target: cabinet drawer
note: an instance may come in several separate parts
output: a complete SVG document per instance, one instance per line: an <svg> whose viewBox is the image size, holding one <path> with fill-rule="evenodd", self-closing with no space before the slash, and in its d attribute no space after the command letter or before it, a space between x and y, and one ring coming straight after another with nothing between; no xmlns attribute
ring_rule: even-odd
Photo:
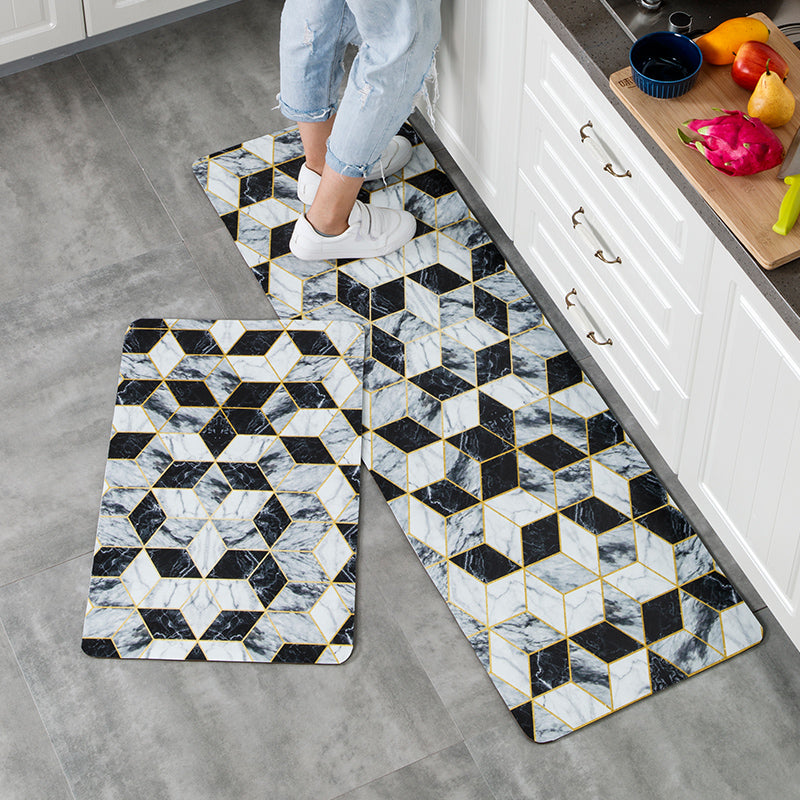
<svg viewBox="0 0 800 800"><path fill-rule="evenodd" d="M643 345L635 327L623 315L609 315L606 310L614 306L608 290L597 277L575 241L553 215L553 201L540 191L541 184L535 186L520 172L517 197L516 244L532 270L564 311L566 319L576 333L584 339L593 331L596 346L588 345L594 358L628 405L669 464L675 469L678 462L688 401L687 397L658 359L653 357ZM576 306L567 308L567 299ZM612 344L596 344L610 339Z"/></svg>
<svg viewBox="0 0 800 800"><path fill-rule="evenodd" d="M626 320L634 338L630 344L639 350L642 362L657 361L681 389L687 391L691 381L693 358L699 333L700 314L695 305L670 282L659 285L652 277L657 260L639 231L632 228L608 197L605 187L598 183L585 163L552 129L540 103L526 91L523 100L523 134L526 145L520 156L520 173L537 191L559 227L585 258L580 280L592 275L605 289L609 305L600 311L609 321ZM524 236L524 231L516 229L518 238Z"/></svg>
<svg viewBox="0 0 800 800"><path fill-rule="evenodd" d="M679 294L699 308L705 289L705 277L714 237L697 213L662 171L660 167L573 56L549 29L542 30L537 13L530 9L529 34L532 41L542 41L542 46L529 48L526 66L526 90L538 103L540 111L573 155L586 163L595 182L603 188L610 203L631 230L649 243L654 259L650 272L654 286L664 295ZM527 145L524 130L520 143L523 150ZM614 177L605 165L623 177Z"/></svg>

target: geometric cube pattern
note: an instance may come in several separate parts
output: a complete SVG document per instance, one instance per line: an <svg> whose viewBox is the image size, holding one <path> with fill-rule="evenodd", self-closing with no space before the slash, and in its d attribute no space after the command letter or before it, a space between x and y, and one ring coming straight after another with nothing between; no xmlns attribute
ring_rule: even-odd
<svg viewBox="0 0 800 800"><path fill-rule="evenodd" d="M302 262L290 255L287 241L302 206L296 195L296 176L304 159L297 129L264 136L197 161L193 171L279 315L319 320L350 320L369 326L369 357L365 365L364 459L415 551L523 731L537 742L551 741L697 673L759 642L763 633L759 625L557 335L413 129L407 124L400 132L412 142L414 155L401 174L364 185L362 201L407 209L419 220L416 238L402 249L383 258L332 262Z"/></svg>
<svg viewBox="0 0 800 800"><path fill-rule="evenodd" d="M361 450L362 380L365 344L364 327L348 321L136 320L125 336L83 636L83 651L97 657L341 664L353 652L355 580Z"/></svg>

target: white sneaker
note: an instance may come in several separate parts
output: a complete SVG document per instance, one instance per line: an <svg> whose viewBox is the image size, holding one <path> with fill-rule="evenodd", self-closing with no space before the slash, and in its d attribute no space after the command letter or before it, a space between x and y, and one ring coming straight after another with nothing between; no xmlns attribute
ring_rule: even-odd
<svg viewBox="0 0 800 800"><path fill-rule="evenodd" d="M319 234L302 214L297 221L290 240L290 250L298 259L310 261L340 259L356 259L382 256L401 248L413 238L416 232L416 219L409 212L365 204L357 200L348 220L349 228L338 236L329 237Z"/></svg>
<svg viewBox="0 0 800 800"><path fill-rule="evenodd" d="M396 173L408 163L412 154L412 145L405 137L397 135L393 138L372 171L365 177L365 181L375 180ZM305 163L301 167L297 182L298 186L297 193L298 197L304 204L308 205L312 203L321 180L321 176L309 169Z"/></svg>

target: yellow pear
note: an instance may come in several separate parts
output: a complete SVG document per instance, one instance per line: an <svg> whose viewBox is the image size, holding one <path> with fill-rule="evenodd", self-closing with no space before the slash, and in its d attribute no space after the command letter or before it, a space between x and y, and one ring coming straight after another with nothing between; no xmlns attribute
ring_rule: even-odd
<svg viewBox="0 0 800 800"><path fill-rule="evenodd" d="M756 117L770 127L775 128L784 125L792 118L795 108L795 96L776 72L770 72L768 66L766 70L761 76L748 102L747 113L752 117Z"/></svg>

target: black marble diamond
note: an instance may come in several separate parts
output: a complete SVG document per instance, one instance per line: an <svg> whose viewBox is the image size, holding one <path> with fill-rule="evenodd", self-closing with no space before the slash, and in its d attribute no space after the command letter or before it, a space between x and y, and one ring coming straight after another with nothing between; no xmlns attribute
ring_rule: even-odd
<svg viewBox="0 0 800 800"><path fill-rule="evenodd" d="M447 441L477 461L485 461L511 449L511 445L482 426L476 426L448 438Z"/></svg>
<svg viewBox="0 0 800 800"><path fill-rule="evenodd" d="M216 157L239 149L242 147L242 143L238 143L238 144L221 149L210 154L207 158L209 160L216 158Z"/></svg>
<svg viewBox="0 0 800 800"><path fill-rule="evenodd" d="M434 433L411 418L407 416L376 429L375 432L382 437L407 453L431 444L439 438Z"/></svg>
<svg viewBox="0 0 800 800"><path fill-rule="evenodd" d="M609 663L629 654L641 648L641 644L618 628L604 621L571 636L571 640L604 661Z"/></svg>
<svg viewBox="0 0 800 800"><path fill-rule="evenodd" d="M444 516L448 516L475 505L479 502L477 498L450 481L442 480L412 492L413 496Z"/></svg>
<svg viewBox="0 0 800 800"><path fill-rule="evenodd" d="M108 458L113 459L132 459L137 457L151 441L156 434L149 433L123 432L119 432L114 434L110 442Z"/></svg>
<svg viewBox="0 0 800 800"><path fill-rule="evenodd" d="M475 285L474 290L474 300L475 316L490 325L504 334L508 334L508 315L507 304L501 299Z"/></svg>
<svg viewBox="0 0 800 800"><path fill-rule="evenodd" d="M521 530L522 539L523 559L525 565L531 564L560 552L560 545L559 530L557 514L552 514L548 516L527 524Z"/></svg>
<svg viewBox="0 0 800 800"><path fill-rule="evenodd" d="M390 501L406 493L405 489L402 489L374 470L371 470L371 473L383 495L386 500Z"/></svg>
<svg viewBox="0 0 800 800"><path fill-rule="evenodd" d="M548 386L548 393L553 394L578 383L582 383L583 375L580 367L571 355L567 351L546 359L547 378Z"/></svg>
<svg viewBox="0 0 800 800"><path fill-rule="evenodd" d="M315 663L324 650L326 645L290 643L284 643L274 657L271 663L306 663L311 664Z"/></svg>
<svg viewBox="0 0 800 800"><path fill-rule="evenodd" d="M185 329L173 330L173 334L184 352L188 355L222 355L222 352L214 338L207 330Z"/></svg>
<svg viewBox="0 0 800 800"><path fill-rule="evenodd" d="M360 492L361 468L360 464L358 465L339 465L339 469L355 492Z"/></svg>
<svg viewBox="0 0 800 800"><path fill-rule="evenodd" d="M238 240L238 220L239 214L237 209L221 216L221 220L222 220L229 233L234 240Z"/></svg>
<svg viewBox="0 0 800 800"><path fill-rule="evenodd" d="M235 431L240 434L257 435L274 435L275 431L270 423L263 413L259 409L243 408L226 408L225 414Z"/></svg>
<svg viewBox="0 0 800 800"><path fill-rule="evenodd" d="M425 235L431 232L433 228L418 218L416 218L416 228L414 238L417 238Z"/></svg>
<svg viewBox="0 0 800 800"><path fill-rule="evenodd" d="M477 381L478 386L482 385L509 374L513 371L509 339L505 339L495 344L477 351L476 355Z"/></svg>
<svg viewBox="0 0 800 800"><path fill-rule="evenodd" d="M362 411L361 409L341 409L342 414L344 415L356 435L361 436L363 432Z"/></svg>
<svg viewBox="0 0 800 800"><path fill-rule="evenodd" d="M207 661L206 657L199 645L196 644L190 651L186 656L184 660L191 661Z"/></svg>
<svg viewBox="0 0 800 800"><path fill-rule="evenodd" d="M586 454L579 450L560 438L552 434L549 434L528 444L521 448L530 457L554 471L586 458Z"/></svg>
<svg viewBox="0 0 800 800"><path fill-rule="evenodd" d="M162 338L167 329L157 328L136 328L129 330L126 334L123 344L123 352L128 353L148 353L157 342Z"/></svg>
<svg viewBox="0 0 800 800"><path fill-rule="evenodd" d="M161 380L123 380L118 387L116 401L116 405L141 405L152 393L160 384Z"/></svg>
<svg viewBox="0 0 800 800"><path fill-rule="evenodd" d="M289 330L288 333L294 344L303 355L313 355L322 356L326 355L339 356L339 352L325 331L304 330Z"/></svg>
<svg viewBox="0 0 800 800"><path fill-rule="evenodd" d="M288 382L284 384L286 389L299 408L333 408L337 407L335 402L321 382Z"/></svg>
<svg viewBox="0 0 800 800"><path fill-rule="evenodd" d="M208 575L208 579L248 579L266 554L262 551L228 549L222 556Z"/></svg>
<svg viewBox="0 0 800 800"><path fill-rule="evenodd" d="M673 506L664 506L648 514L638 518L637 522L670 543L675 544L686 539L696 533L680 511Z"/></svg>
<svg viewBox="0 0 800 800"><path fill-rule="evenodd" d="M609 410L588 418L587 423L589 453L594 454L624 441L624 430L617 420Z"/></svg>
<svg viewBox="0 0 800 800"><path fill-rule="evenodd" d="M270 232L270 259L274 260L290 252L289 244L294 227L295 222L293 221L272 228Z"/></svg>
<svg viewBox="0 0 800 800"><path fill-rule="evenodd" d="M653 472L648 472L629 480L633 516L637 517L650 512L668 503L668 497L666 489Z"/></svg>
<svg viewBox="0 0 800 800"><path fill-rule="evenodd" d="M147 542L167 518L157 501L151 492L148 492L136 507L128 516L140 539L143 543Z"/></svg>
<svg viewBox="0 0 800 800"><path fill-rule="evenodd" d="M725 576L718 572L713 571L682 585L682 589L713 608L719 611L723 610L739 603L741 599L734 588Z"/></svg>
<svg viewBox="0 0 800 800"><path fill-rule="evenodd" d="M593 496L587 499L561 510L565 516L595 534L604 533L630 519L597 497Z"/></svg>
<svg viewBox="0 0 800 800"><path fill-rule="evenodd" d="M354 641L355 616L351 614L331 641L331 644L337 644L352 645Z"/></svg>
<svg viewBox="0 0 800 800"><path fill-rule="evenodd" d="M504 555L488 545L484 543L454 556L450 560L474 577L486 583L496 580L520 569L520 565L512 561Z"/></svg>
<svg viewBox="0 0 800 800"><path fill-rule="evenodd" d="M251 270L253 274L256 278L263 292L268 295L270 294L269 269L269 261L266 261L252 267Z"/></svg>
<svg viewBox="0 0 800 800"><path fill-rule="evenodd" d="M371 319L376 320L401 310L405 307L404 280L399 278L381 285L374 287L371 293Z"/></svg>
<svg viewBox="0 0 800 800"><path fill-rule="evenodd" d="M165 333L168 327L165 320L161 318L140 318L135 320L130 327L134 329L159 329Z"/></svg>
<svg viewBox="0 0 800 800"><path fill-rule="evenodd" d="M141 548L131 547L114 547L106 546L98 549L94 555L92 570L92 575L103 577L120 576L137 555L141 552Z"/></svg>
<svg viewBox="0 0 800 800"><path fill-rule="evenodd" d="M354 311L361 316L368 320L370 319L370 293L367 287L364 286L341 270L338 270L337 285L337 299L341 304Z"/></svg>
<svg viewBox="0 0 800 800"><path fill-rule="evenodd" d="M371 330L371 351L373 359L377 360L396 372L402 375L404 373L405 355L404 345L400 340L381 330L380 328L373 326Z"/></svg>
<svg viewBox="0 0 800 800"><path fill-rule="evenodd" d="M98 658L121 658L117 650L112 639L102 638L83 638L81 645L83 652L90 656Z"/></svg>
<svg viewBox="0 0 800 800"><path fill-rule="evenodd" d="M282 331L279 330L248 330L243 333L230 349L228 352L231 355L265 355L279 337Z"/></svg>
<svg viewBox="0 0 800 800"><path fill-rule="evenodd" d="M204 640L229 641L242 641L250 631L263 614L264 612L235 610L222 610L200 638Z"/></svg>
<svg viewBox="0 0 800 800"><path fill-rule="evenodd" d="M268 199L272 196L273 176L273 171L271 167L242 177L240 181L239 204L240 208Z"/></svg>
<svg viewBox="0 0 800 800"><path fill-rule="evenodd" d="M208 449L215 458L221 453L236 436L236 431L232 426L224 414L220 411L213 417L200 432L200 436Z"/></svg>
<svg viewBox="0 0 800 800"><path fill-rule="evenodd" d="M484 278L502 271L506 268L505 260L494 243L488 243L472 250L471 254L472 276L474 281L478 281Z"/></svg>
<svg viewBox="0 0 800 800"><path fill-rule="evenodd" d="M180 548L153 548L146 551L161 577L168 578L198 578L202 577L187 550Z"/></svg>
<svg viewBox="0 0 800 800"><path fill-rule="evenodd" d="M262 604L266 609L288 581L271 555L267 555L250 576L248 581Z"/></svg>
<svg viewBox="0 0 800 800"><path fill-rule="evenodd" d="M166 384L180 405L190 407L199 407L216 406L217 404L213 396L203 381L195 380L167 380Z"/></svg>
<svg viewBox="0 0 800 800"><path fill-rule="evenodd" d="M264 405L279 385L279 384L271 382L250 382L241 382L227 399L223 405L224 408L244 408L259 409Z"/></svg>
<svg viewBox="0 0 800 800"><path fill-rule="evenodd" d="M180 610L176 609L138 608L139 613L153 638L158 639L196 639Z"/></svg>
<svg viewBox="0 0 800 800"><path fill-rule="evenodd" d="M652 691L655 693L683 680L688 676L675 666L648 649L649 668Z"/></svg>
<svg viewBox="0 0 800 800"><path fill-rule="evenodd" d="M286 528L291 524L292 520L281 504L278 498L273 495L265 504L253 520L255 525L268 545L272 546L277 540Z"/></svg>
<svg viewBox="0 0 800 800"><path fill-rule="evenodd" d="M421 285L430 291L438 295L446 293L469 283L458 274L438 263L437 263L410 274L408 277Z"/></svg>
<svg viewBox="0 0 800 800"><path fill-rule="evenodd" d="M514 412L489 395L479 391L478 395L479 401L479 417L481 425L513 445L515 441L515 435Z"/></svg>
<svg viewBox="0 0 800 800"><path fill-rule="evenodd" d="M533 710L532 702L529 701L519 706L510 709L511 713L522 730L530 739L535 741L534 727Z"/></svg>
<svg viewBox="0 0 800 800"><path fill-rule="evenodd" d="M269 491L271 488L258 464L246 462L219 462L218 465L233 490Z"/></svg>
<svg viewBox="0 0 800 800"><path fill-rule="evenodd" d="M280 163L279 167L280 171L284 172L295 180L297 180L302 166L305 162L305 156L299 156L299 157Z"/></svg>
<svg viewBox="0 0 800 800"><path fill-rule="evenodd" d="M678 590L676 589L642 603L642 612L646 642L650 644L683 628L681 605Z"/></svg>
<svg viewBox="0 0 800 800"><path fill-rule="evenodd" d="M519 486L518 465L517 455L515 451L511 451L490 460L483 462L481 466L481 476L482 494L484 501Z"/></svg>
<svg viewBox="0 0 800 800"><path fill-rule="evenodd" d="M303 437L281 436L281 440L295 462L304 464L313 463L336 463L321 440L316 437Z"/></svg>
<svg viewBox="0 0 800 800"><path fill-rule="evenodd" d="M334 579L334 583L354 583L356 578L356 556L353 555Z"/></svg>
<svg viewBox="0 0 800 800"><path fill-rule="evenodd" d="M533 653L529 657L531 680L531 693L533 698L568 682L570 677L568 649L566 640L561 640L543 649Z"/></svg>
<svg viewBox="0 0 800 800"><path fill-rule="evenodd" d="M160 488L193 488L200 479L208 470L212 462L182 461L174 461L170 465L153 486Z"/></svg>
<svg viewBox="0 0 800 800"><path fill-rule="evenodd" d="M448 399L473 389L473 386L448 369L438 366L430 370L410 378L411 381L437 399L442 400Z"/></svg>
<svg viewBox="0 0 800 800"><path fill-rule="evenodd" d="M455 188L445 173L437 169L432 169L428 171L408 178L407 182L434 198L438 198L447 194L454 192Z"/></svg>

